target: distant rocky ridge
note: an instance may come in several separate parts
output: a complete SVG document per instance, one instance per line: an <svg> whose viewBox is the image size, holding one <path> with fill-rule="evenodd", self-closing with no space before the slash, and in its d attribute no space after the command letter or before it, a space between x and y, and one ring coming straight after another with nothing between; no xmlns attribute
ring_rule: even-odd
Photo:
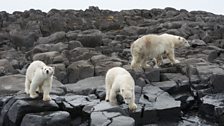
<svg viewBox="0 0 224 126"><path fill-rule="evenodd" d="M89 7L89 9L83 10L59 10L53 9L46 13L39 10L32 10L21 12L15 12L11 14L4 12L0 12L0 104L1 111L0 120L0 125L7 126L30 126L33 122L40 126L65 125L89 125L96 126L100 125L115 126L120 125L124 126L157 124L158 125L224 125L223 109L224 73L224 16L201 11L195 11L177 10L173 8L142 10L137 9L133 10L123 10L119 12L107 10L101 10L97 7ZM176 49L176 56L182 63L171 66L165 59L163 66L159 69L150 69L140 72L135 72L131 70L129 65L131 60L130 49L130 44L139 37L151 33L168 33L183 36L189 41L191 47ZM104 76L106 71L115 66L120 66L126 68L132 75L136 82L136 101L139 109L135 112L129 112L126 105L122 105L119 107L111 105L104 101L105 94L104 83ZM24 89L23 84L25 71L29 64L32 60L41 60L50 65L55 66L55 78L52 94L53 100L48 103L42 102L41 98L33 100L24 94Z"/></svg>

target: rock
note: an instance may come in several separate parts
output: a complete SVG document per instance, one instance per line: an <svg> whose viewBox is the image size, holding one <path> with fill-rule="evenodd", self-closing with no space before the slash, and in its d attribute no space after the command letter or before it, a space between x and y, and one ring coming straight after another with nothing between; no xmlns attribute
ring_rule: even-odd
<svg viewBox="0 0 224 126"><path fill-rule="evenodd" d="M181 114L180 107L180 101L176 101L167 93L163 91L157 87L149 85L148 85L143 88L143 93L139 101L140 104L146 104L141 108L139 105L138 108L135 113L131 113L131 117L132 117L135 119L136 123L136 125L143 125L153 123L164 122L168 121L170 122L174 121L179 121L180 119ZM150 119L148 118L149 116L150 118Z"/></svg>
<svg viewBox="0 0 224 126"><path fill-rule="evenodd" d="M66 33L66 37L67 37L69 41L74 40L76 40L79 33L80 32L82 31L79 30L75 30L77 31L70 31Z"/></svg>
<svg viewBox="0 0 224 126"><path fill-rule="evenodd" d="M123 30L127 35L141 35L146 33L147 28L145 27L131 26L127 26L129 27L124 27Z"/></svg>
<svg viewBox="0 0 224 126"><path fill-rule="evenodd" d="M93 112L91 115L91 124L89 125L94 126L104 125L111 126L134 126L135 124L135 122L133 118L127 116L123 116L119 113L115 112Z"/></svg>
<svg viewBox="0 0 224 126"><path fill-rule="evenodd" d="M68 83L67 74L66 67L65 69L65 64L61 63L57 64L52 64L51 66L55 67L55 71L54 75L57 79L59 81L63 83Z"/></svg>
<svg viewBox="0 0 224 126"><path fill-rule="evenodd" d="M63 31L59 32L57 32L53 34L52 34L49 36L45 37L41 37L37 40L36 44L44 44L57 43L57 42L66 40L65 35L66 33Z"/></svg>
<svg viewBox="0 0 224 126"><path fill-rule="evenodd" d="M24 47L27 49L31 48L32 47L34 43L37 39L39 37L38 33L36 33L32 31L21 31L17 29L13 29L9 34L10 34L10 37L13 44L15 45L16 49L17 49L21 50L23 46Z"/></svg>
<svg viewBox="0 0 224 126"><path fill-rule="evenodd" d="M0 95L3 95L14 94L20 91L24 91L25 77L24 75L16 74L17 75L12 75L4 76L0 77L0 81L2 82L0 85ZM64 94L63 85L64 84L62 84L58 81L57 80L53 80L52 89L51 94Z"/></svg>
<svg viewBox="0 0 224 126"><path fill-rule="evenodd" d="M88 48L77 47L77 48L72 49L74 50L70 50L68 56L67 54L67 58L68 58L70 62L73 62L81 60L88 60L93 56L98 54L100 53L98 53L92 48Z"/></svg>
<svg viewBox="0 0 224 126"><path fill-rule="evenodd" d="M158 69L149 69L151 70L146 70L145 73L146 78L151 82L155 82L158 81L156 82L160 81L160 70Z"/></svg>
<svg viewBox="0 0 224 126"><path fill-rule="evenodd" d="M55 57L60 55L60 53L56 51L52 51L52 52L39 53L34 55L32 59L35 60L40 60L47 64L52 64L54 60Z"/></svg>
<svg viewBox="0 0 224 126"><path fill-rule="evenodd" d="M77 47L83 47L83 46L80 41L69 41L68 45L69 49L73 49Z"/></svg>
<svg viewBox="0 0 224 126"><path fill-rule="evenodd" d="M117 105L112 105L108 102L104 101L101 101L101 102L93 107L93 111L96 112L100 112L104 111L109 112L118 112L122 114L123 115L127 116L128 115L127 110L127 108L123 108Z"/></svg>
<svg viewBox="0 0 224 126"><path fill-rule="evenodd" d="M216 94L212 94L204 96L202 99L203 102L199 109L199 114L204 118L210 120L208 121L216 122L220 125L224 125L224 121L223 112L224 112L223 107L224 109L223 105L223 101L224 95L223 93L220 93Z"/></svg>
<svg viewBox="0 0 224 126"><path fill-rule="evenodd" d="M94 76L94 67L89 61L83 60L79 60L81 61L74 62L70 65L69 65L67 69L68 73L68 82L71 83L77 82L78 80L83 79L85 78Z"/></svg>
<svg viewBox="0 0 224 126"><path fill-rule="evenodd" d="M34 49L32 49L34 55L34 53L38 51L35 50L38 50L40 52L46 52L55 51L62 52L64 50L68 49L68 44L65 44L61 42L54 44L39 44L34 47Z"/></svg>
<svg viewBox="0 0 224 126"><path fill-rule="evenodd" d="M224 74L214 74L212 75L211 75L209 79L209 83L213 90L212 91L212 92L217 93L224 92L224 87L223 83L224 81Z"/></svg>
<svg viewBox="0 0 224 126"><path fill-rule="evenodd" d="M78 34L77 39L77 40L81 42L84 47L93 47L100 46L102 42L102 32L98 30L92 29L94 30L87 30L82 32Z"/></svg>
<svg viewBox="0 0 224 126"><path fill-rule="evenodd" d="M96 77L91 77L81 80L76 83L72 84L66 84L65 86L67 90L67 93L69 93L81 95L85 95L94 94L98 88L103 86L104 88L105 82L104 77L102 76L98 76Z"/></svg>
<svg viewBox="0 0 224 126"><path fill-rule="evenodd" d="M72 117L73 118L81 116L84 117L89 117L91 112L93 111L93 107L99 103L100 102L98 98L97 100L96 98L93 94L93 96L75 95L67 95L63 96L60 96L64 99L63 104L64 110L69 112Z"/></svg>
<svg viewBox="0 0 224 126"><path fill-rule="evenodd" d="M176 89L174 88L178 88L178 86L175 81L170 80L172 81L167 81L157 82L153 82L152 85L158 87L163 90L169 93L169 94L173 94L174 93Z"/></svg>
<svg viewBox="0 0 224 126"><path fill-rule="evenodd" d="M20 125L21 122L24 116L29 113L34 113L48 111L54 111L59 109L58 105L52 100L48 102L43 102L41 97L40 99L34 100L30 98L25 94L17 94L19 95L15 96L6 103L3 108L1 112L0 123L2 126L6 126L10 125L11 126L15 126Z"/></svg>
<svg viewBox="0 0 224 126"><path fill-rule="evenodd" d="M21 125L22 126L30 126L34 124L40 126L62 126L60 125L66 126L70 126L70 121L71 121L69 113L65 111L58 111L54 112L48 112L34 113L26 114L23 119Z"/></svg>
<svg viewBox="0 0 224 126"><path fill-rule="evenodd" d="M203 40L197 39L193 39L195 40L189 41L189 45L190 43L191 47L195 47L194 48L198 46L206 46L206 44Z"/></svg>
<svg viewBox="0 0 224 126"><path fill-rule="evenodd" d="M13 67L10 62L6 59L0 59L0 70L1 70L0 74L2 75L9 74L13 74L18 73Z"/></svg>
<svg viewBox="0 0 224 126"><path fill-rule="evenodd" d="M224 70L217 65L213 64L203 63L198 63L196 66L196 70L197 70L199 77L200 75L201 80L208 80L208 78L212 75L217 74L221 75L224 74Z"/></svg>
<svg viewBox="0 0 224 126"><path fill-rule="evenodd" d="M95 68L95 75L99 76L100 75L105 75L107 71L108 70L113 67L121 66L123 61L122 60L118 58L108 57L104 55L95 55L97 56L93 56L91 59L91 63L92 62Z"/></svg>

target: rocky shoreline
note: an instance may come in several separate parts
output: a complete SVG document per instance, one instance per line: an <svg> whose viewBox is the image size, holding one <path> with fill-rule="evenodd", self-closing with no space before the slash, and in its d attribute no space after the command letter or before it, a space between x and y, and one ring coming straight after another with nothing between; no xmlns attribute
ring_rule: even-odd
<svg viewBox="0 0 224 126"><path fill-rule="evenodd" d="M201 11L195 11L177 10L173 8L142 10L123 10L119 12L107 10L101 10L97 7L89 7L89 9L83 10L59 10L53 9L46 13L39 10L30 10L22 12L15 12L11 14L4 11L0 12L0 108L1 112L0 117L0 125L5 126L29 126L33 124L40 126L85 126L89 125L94 126L104 125L109 126L139 126L164 125L168 126L205 125L211 126L218 125L224 125L224 103L223 99L224 95L224 16ZM139 72L135 72L130 69L130 65L131 57L129 48L131 43L139 37L146 34L153 33L166 33L164 32L185 37L190 42L191 48L178 48L175 52L177 58L182 63L171 66L165 58L164 63L159 69L149 69ZM139 108L134 112L130 112L125 104L118 106L112 106L108 103L104 101L105 96L104 77L107 70L116 66L121 66L128 70L132 75L136 83L136 102ZM41 60L50 65L55 67L55 76L53 84L53 89L51 93L53 100L49 102L42 102L42 98L32 99L27 96L24 92L25 71L32 60Z"/></svg>

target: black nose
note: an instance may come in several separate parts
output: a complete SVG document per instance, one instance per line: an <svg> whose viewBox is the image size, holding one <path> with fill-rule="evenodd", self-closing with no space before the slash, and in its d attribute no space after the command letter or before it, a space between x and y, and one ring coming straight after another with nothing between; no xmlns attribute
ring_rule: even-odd
<svg viewBox="0 0 224 126"><path fill-rule="evenodd" d="M47 75L49 72L47 69L46 71Z"/></svg>

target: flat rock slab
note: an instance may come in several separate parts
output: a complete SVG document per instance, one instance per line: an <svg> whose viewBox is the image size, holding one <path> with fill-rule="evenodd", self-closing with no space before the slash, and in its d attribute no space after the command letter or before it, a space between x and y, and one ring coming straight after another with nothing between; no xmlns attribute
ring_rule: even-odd
<svg viewBox="0 0 224 126"><path fill-rule="evenodd" d="M20 91L24 91L25 85L25 75L17 74L16 75L12 75L4 76L0 77L0 95L14 94ZM51 94L64 94L64 85L60 82L54 79L53 81Z"/></svg>
<svg viewBox="0 0 224 126"><path fill-rule="evenodd" d="M80 95L87 95L95 92L97 88L101 87L105 85L105 81L103 76L99 76L95 77L91 77L81 80L76 83L70 84L65 85L67 92L70 93Z"/></svg>
<svg viewBox="0 0 224 126"><path fill-rule="evenodd" d="M224 125L224 99L223 101L224 97L224 93L218 93L216 94L212 94L204 96L202 99L203 102L199 109L199 114L206 119L210 120L210 121L219 123L219 125Z"/></svg>
<svg viewBox="0 0 224 126"><path fill-rule="evenodd" d="M180 105L180 101L177 101L166 92L165 92L159 88L151 85L148 85L143 88L143 93L139 101L138 110L137 108L136 112L131 113L131 117L132 117L135 119L136 123L136 125L141 125L146 124L155 123L163 121L176 121L180 120L181 114Z"/></svg>
<svg viewBox="0 0 224 126"><path fill-rule="evenodd" d="M123 116L123 115L117 112L107 112L103 111L105 112L93 112L91 115L91 126L134 126L135 124L135 120L132 118L127 116Z"/></svg>
<svg viewBox="0 0 224 126"><path fill-rule="evenodd" d="M57 111L53 112L48 112L34 113L26 114L23 119L21 125L22 126L31 126L35 124L37 126L68 126L72 125L70 123L71 119L70 118L70 114L68 112L64 111Z"/></svg>

